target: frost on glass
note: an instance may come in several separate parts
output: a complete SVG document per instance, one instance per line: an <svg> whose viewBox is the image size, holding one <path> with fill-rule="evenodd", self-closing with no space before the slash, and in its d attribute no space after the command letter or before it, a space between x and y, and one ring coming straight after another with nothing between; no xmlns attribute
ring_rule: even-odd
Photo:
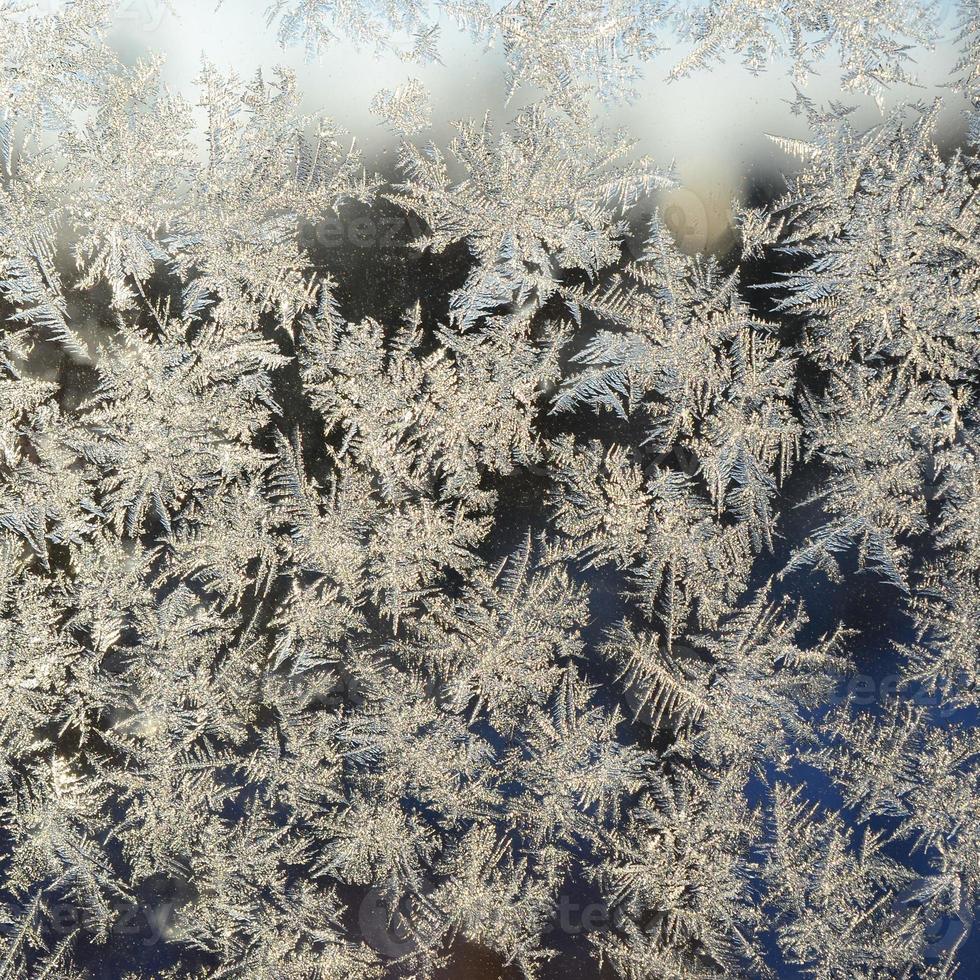
<svg viewBox="0 0 980 980"><path fill-rule="evenodd" d="M691 256L675 242L656 195L678 183L669 163L637 156L635 135L605 126L601 99L622 98L667 50L674 75L709 70L721 56L802 83L822 54L839 53L842 92L881 93L907 75L906 45L925 39L931 8L902 3L631 3L272 3L266 28L317 53L349 41L433 61L441 16L504 50L510 106L445 124L418 77L378 89L371 110L399 139L393 172L383 174L331 120L306 112L296 76L283 67L240 77L204 62L192 97L167 89L158 57L124 62L110 44L113 3L81 0L56 11L0 3L0 978L355 978L464 975L943 980L975 970L980 826L980 457L976 401L980 357L975 9L960 10L959 62L942 97L966 107L966 135L955 147L937 135L942 104L900 103L865 126L844 103L799 94L793 103L807 136L775 140L787 159L783 194L734 206L734 246ZM406 219L410 233L380 279L330 260L308 230L351 210Z"/></svg>

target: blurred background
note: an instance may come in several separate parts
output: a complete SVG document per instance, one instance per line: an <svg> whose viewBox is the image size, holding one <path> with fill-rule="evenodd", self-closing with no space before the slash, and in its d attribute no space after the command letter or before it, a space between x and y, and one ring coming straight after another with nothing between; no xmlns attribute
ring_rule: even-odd
<svg viewBox="0 0 980 980"><path fill-rule="evenodd" d="M120 0L112 42L128 62L157 52L164 57L166 82L196 105L195 81L204 58L245 78L281 63L296 72L306 111L325 113L351 134L374 169L389 171L397 139L368 109L378 90L395 87L414 77L423 82L431 95L434 125L417 138L446 144L453 120L482 116L488 109L495 123L502 123L537 94L523 89L508 105L505 57L501 44L488 46L472 38L444 14L437 13L439 62L419 64L340 40L312 57L303 44L280 46L277 23L269 21L267 0ZM723 249L732 198L755 203L780 191L779 174L793 168L796 162L767 139L766 134L805 138L805 122L789 110L795 94L791 74L777 61L767 71L752 76L737 58L679 80L667 81L669 69L688 48L679 43L644 65L634 99L628 103L592 106L599 125L624 129L637 141L636 150L665 166L673 162L681 186L663 202L665 218L685 250ZM945 0L936 8L935 33L940 40L933 48L910 51L919 86L899 85L889 92L886 106L945 98L939 140L955 146L964 132L961 103L947 88L956 60L956 19L953 4ZM840 91L840 67L828 57L802 91L820 103L834 98L857 106L856 121L871 126L881 112L869 98ZM65 0L41 0L40 6L56 10Z"/></svg>

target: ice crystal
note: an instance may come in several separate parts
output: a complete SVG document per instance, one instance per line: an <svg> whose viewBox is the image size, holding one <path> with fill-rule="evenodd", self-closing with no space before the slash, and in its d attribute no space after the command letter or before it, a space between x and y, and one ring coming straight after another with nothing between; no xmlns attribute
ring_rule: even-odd
<svg viewBox="0 0 980 980"><path fill-rule="evenodd" d="M980 449L977 442L977 148L943 143L940 106L903 105L864 129L844 104L794 100L809 135L776 142L791 157L782 198L733 207L740 241L713 254L686 255L673 239L656 194L674 179L595 118L592 95L621 96L678 22L696 45L679 73L733 51L755 70L789 52L800 80L832 48L841 50L845 93L899 80L930 8L864 0L825 10L807 4L446 2L444 11L505 50L515 110L458 123L447 150L414 142L422 129L444 139L418 79L378 93L373 109L400 139L398 174L382 178L329 119L303 113L297 78L283 68L242 80L205 62L193 100L169 91L157 56L124 62L111 48L112 4L80 0L51 13L0 0L0 866L0 977L343 980L465 972L472 956L525 977L612 973L627 980L805 976L821 980L948 980L976 959L968 936L979 898ZM338 36L421 59L434 54L436 12L417 3L273 3L269 23L323 55ZM408 217L413 239L375 263L329 252L311 229L354 212ZM976 133L976 11L964 3L956 77ZM134 921L148 931L142 942L121 939Z"/></svg>

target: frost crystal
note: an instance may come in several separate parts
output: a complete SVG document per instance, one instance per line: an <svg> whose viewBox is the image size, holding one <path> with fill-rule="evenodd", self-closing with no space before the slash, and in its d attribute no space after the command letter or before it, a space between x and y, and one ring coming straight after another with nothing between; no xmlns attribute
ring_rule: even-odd
<svg viewBox="0 0 980 980"><path fill-rule="evenodd" d="M782 197L733 205L737 243L690 256L673 240L657 194L675 180L607 126L602 100L623 97L662 45L679 75L734 52L754 71L789 53L798 82L832 49L841 53L844 96L899 81L933 8L887 0L857 0L829 9L802 2L619 2L273 2L268 23L326 58L338 37L422 60L434 57L439 10L504 50L513 109L456 124L449 145L417 78L378 93L372 108L399 140L397 171L384 177L327 118L305 113L296 76L283 68L239 78L204 62L192 97L170 92L157 55L126 62L113 51L113 3L77 0L54 12L0 0L0 978L330 980L477 975L556 977L950 980L978 960L971 930L980 896L980 520L977 10L963 3L954 84L969 108L965 137L943 130L943 106L902 103L864 128L846 103L794 99L806 136L775 141L789 159ZM321 221L380 224L394 214L412 230L388 250L326 249Z"/></svg>

